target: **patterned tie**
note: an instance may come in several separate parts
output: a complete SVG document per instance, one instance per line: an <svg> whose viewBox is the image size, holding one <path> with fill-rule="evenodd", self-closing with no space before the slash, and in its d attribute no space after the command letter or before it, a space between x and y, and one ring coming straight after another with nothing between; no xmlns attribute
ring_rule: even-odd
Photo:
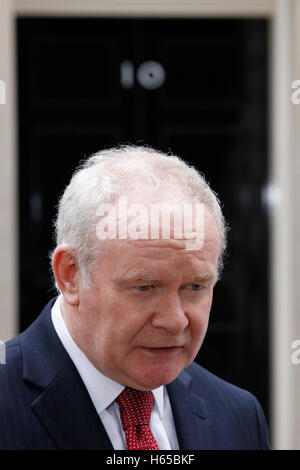
<svg viewBox="0 0 300 470"><path fill-rule="evenodd" d="M129 450L159 450L158 445L153 435L149 426L153 401L153 395L151 391L144 392L126 387L116 400L119 406L122 426L126 436L127 448Z"/></svg>

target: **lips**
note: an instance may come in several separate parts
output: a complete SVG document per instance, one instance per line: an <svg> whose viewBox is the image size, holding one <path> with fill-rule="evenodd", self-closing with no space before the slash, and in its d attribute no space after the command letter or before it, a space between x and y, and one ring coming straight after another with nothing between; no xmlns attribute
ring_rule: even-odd
<svg viewBox="0 0 300 470"><path fill-rule="evenodd" d="M142 347L140 348L146 351L153 352L174 352L179 350L183 348L183 346L164 346L160 347Z"/></svg>
<svg viewBox="0 0 300 470"><path fill-rule="evenodd" d="M179 348L184 346L182 345L173 345L167 346L164 345L160 346L141 346L148 349L166 349Z"/></svg>

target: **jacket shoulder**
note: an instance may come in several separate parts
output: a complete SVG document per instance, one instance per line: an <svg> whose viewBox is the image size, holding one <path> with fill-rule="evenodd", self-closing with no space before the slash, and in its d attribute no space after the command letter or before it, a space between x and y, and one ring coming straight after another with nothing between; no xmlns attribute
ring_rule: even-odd
<svg viewBox="0 0 300 470"><path fill-rule="evenodd" d="M1 364L0 365L0 381L1 385L0 390L0 412L5 414L9 410L10 404L16 399L16 395L18 395L18 390L23 388L22 369L22 358L20 340L22 335L19 335L5 343L5 353Z"/></svg>
<svg viewBox="0 0 300 470"><path fill-rule="evenodd" d="M258 401L254 395L250 392L223 379L214 374L196 363L192 363L185 371L192 377L192 390L196 393L201 390L201 396L210 400L214 398L222 401L226 400L229 405L232 402L236 408L240 402L243 406L247 403L258 403Z"/></svg>
<svg viewBox="0 0 300 470"><path fill-rule="evenodd" d="M0 371L1 389L3 389L3 382L7 377L12 375L17 376L21 374L21 366L22 364L20 346L21 334L6 342L4 348L4 353L1 358L2 360L0 366Z"/></svg>
<svg viewBox="0 0 300 470"><path fill-rule="evenodd" d="M205 400L209 407L211 418L214 422L218 422L220 427L224 429L224 434L228 435L229 429L231 436L236 435L236 441L240 438L239 434L243 435L246 428L248 433L254 434L250 437L253 442L257 440L257 448L266 449L270 448L267 424L264 413L260 404L256 397L248 391L224 380L195 363L192 363L185 371L191 376L191 392Z"/></svg>

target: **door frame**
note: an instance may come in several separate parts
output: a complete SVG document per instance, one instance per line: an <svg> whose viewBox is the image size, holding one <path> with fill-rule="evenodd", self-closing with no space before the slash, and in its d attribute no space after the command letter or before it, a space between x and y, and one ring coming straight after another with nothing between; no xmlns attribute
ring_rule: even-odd
<svg viewBox="0 0 300 470"><path fill-rule="evenodd" d="M269 39L270 53L269 114L270 118L269 139L270 154L269 185L265 194L270 210L270 229L271 245L269 273L270 277L270 348L268 352L270 359L271 420L270 425L272 447L278 449L300 449L300 406L297 402L297 396L300 391L300 374L291 361L291 344L294 339L300 339L300 295L298 286L300 279L300 249L299 245L300 227L297 216L300 212L300 159L296 157L300 149L300 132L296 132L300 125L300 108L291 103L291 82L300 78L300 0L191 0L184 2L177 0L64 0L0 0L0 77L6 84L7 98L5 106L0 104L0 155L1 163L0 192L1 234L0 257L0 292L1 296L0 315L0 338L6 340L18 333L18 291L17 240L18 228L17 219L18 209L17 154L17 118L16 47L14 19L18 16L47 16L150 17L180 18L199 17L267 18L270 22L270 34Z"/></svg>

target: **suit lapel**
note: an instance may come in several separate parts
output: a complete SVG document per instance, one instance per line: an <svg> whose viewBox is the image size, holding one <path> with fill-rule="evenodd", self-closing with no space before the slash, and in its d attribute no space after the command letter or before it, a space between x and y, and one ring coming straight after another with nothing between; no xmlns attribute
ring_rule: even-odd
<svg viewBox="0 0 300 470"><path fill-rule="evenodd" d="M217 448L216 435L213 431L211 422L209 418L209 412L206 401L197 395L190 391L192 378L185 370L174 381L167 386L168 393L171 404L180 450L209 450Z"/></svg>
<svg viewBox="0 0 300 470"><path fill-rule="evenodd" d="M39 317L22 335L21 343L23 359L23 379L38 388L41 392L31 404L31 409L42 423L59 449L97 449L112 450L113 448L96 410L76 368L61 343L54 329L51 319L51 309L54 301L51 301L45 308Z"/></svg>
<svg viewBox="0 0 300 470"><path fill-rule="evenodd" d="M32 403L31 408L44 425L60 450L84 450L114 450L96 410L82 381L79 375L70 361L68 364L57 377L36 400Z"/></svg>

